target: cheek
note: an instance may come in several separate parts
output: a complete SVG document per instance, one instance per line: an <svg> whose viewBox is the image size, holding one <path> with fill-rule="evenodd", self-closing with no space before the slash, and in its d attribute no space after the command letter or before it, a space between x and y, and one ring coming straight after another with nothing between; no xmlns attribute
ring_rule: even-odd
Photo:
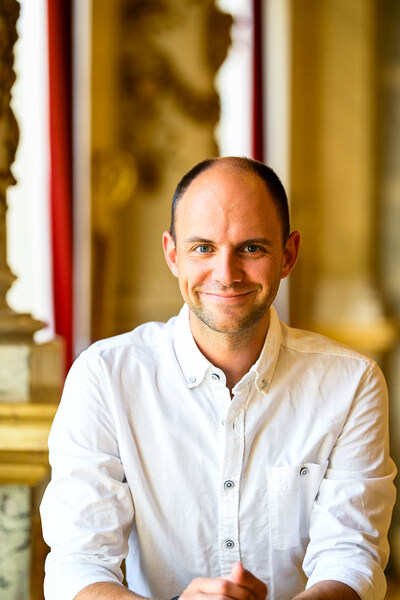
<svg viewBox="0 0 400 600"><path fill-rule="evenodd" d="M193 282L206 276L210 269L208 265L206 265L204 261L193 259L187 259L181 263L179 271L180 275L182 279L188 282Z"/></svg>
<svg viewBox="0 0 400 600"><path fill-rule="evenodd" d="M268 263L260 266L256 265L254 267L251 271L248 271L248 278L259 282L264 286L269 287L275 284L276 281L280 282L281 276L281 268L279 264L275 264Z"/></svg>

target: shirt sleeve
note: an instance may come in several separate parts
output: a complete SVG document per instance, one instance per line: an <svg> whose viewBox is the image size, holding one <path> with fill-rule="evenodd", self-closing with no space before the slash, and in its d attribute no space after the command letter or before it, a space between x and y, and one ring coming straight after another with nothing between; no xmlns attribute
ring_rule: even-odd
<svg viewBox="0 0 400 600"><path fill-rule="evenodd" d="M371 365L359 386L343 429L331 454L328 467L313 507L310 529L310 540L302 567L308 577L307 589L321 580L338 580L352 587L363 600L381 600L385 597L386 585L383 570L387 563L389 552L387 537L395 495L393 480L397 470L389 457L388 438L388 403L386 386L382 373L376 365Z"/></svg>
<svg viewBox="0 0 400 600"><path fill-rule="evenodd" d="M67 378L61 402L49 436L50 463L52 468L52 479L45 493L41 506L41 514L44 538L51 550L46 560L45 593L46 600L72 600L81 589L88 585L99 581L122 582L121 563L128 553L128 538L134 517L133 503L119 455L111 395L97 355L89 362L85 352L75 362Z"/></svg>

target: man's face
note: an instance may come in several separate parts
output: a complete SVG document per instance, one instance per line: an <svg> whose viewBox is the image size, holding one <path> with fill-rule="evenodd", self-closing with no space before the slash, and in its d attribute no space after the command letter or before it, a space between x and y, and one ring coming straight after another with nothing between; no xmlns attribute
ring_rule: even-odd
<svg viewBox="0 0 400 600"><path fill-rule="evenodd" d="M168 232L164 233L164 249L167 262L174 275L178 277L180 289L183 297L191 310L191 326L202 324L215 331L226 333L240 333L260 322L268 326L268 312L278 290L280 279L287 276L294 265L297 256L298 242L293 245L293 233L284 249L283 247L281 223L274 203L264 183L256 174L242 170L238 170L226 165L215 165L194 180L178 203L175 222L176 246Z"/></svg>

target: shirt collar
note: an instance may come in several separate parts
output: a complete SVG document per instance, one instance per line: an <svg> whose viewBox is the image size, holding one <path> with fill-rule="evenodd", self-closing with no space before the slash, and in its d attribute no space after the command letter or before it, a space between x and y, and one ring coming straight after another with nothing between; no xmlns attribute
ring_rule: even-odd
<svg viewBox="0 0 400 600"><path fill-rule="evenodd" d="M213 366L204 356L200 351L195 342L190 328L189 317L189 307L185 303L175 321L174 332L174 345L177 358L189 388L195 387L203 381L208 369ZM255 377L255 383L257 388L260 393L267 394L276 366L278 358L281 339L281 330L279 318L275 309L271 306L270 311L270 322L264 346L258 359L241 381L244 382Z"/></svg>
<svg viewBox="0 0 400 600"><path fill-rule="evenodd" d="M267 334L263 348L259 357L255 364L251 367L250 372L254 371L256 375L256 379L255 381L258 391L261 393L267 394L274 374L278 359L281 342L281 326L279 318L275 308L271 305L270 312L270 320Z"/></svg>
<svg viewBox="0 0 400 600"><path fill-rule="evenodd" d="M200 384L203 380L207 371L212 365L204 356L200 351L195 342L190 328L189 317L189 307L185 303L175 321L174 332L174 345L177 358L186 381L189 388L192 388Z"/></svg>

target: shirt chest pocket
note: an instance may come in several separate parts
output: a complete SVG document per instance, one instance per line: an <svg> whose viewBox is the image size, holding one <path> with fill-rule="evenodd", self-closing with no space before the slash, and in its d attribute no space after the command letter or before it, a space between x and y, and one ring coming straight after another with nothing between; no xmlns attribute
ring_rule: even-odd
<svg viewBox="0 0 400 600"><path fill-rule="evenodd" d="M320 464L308 463L292 466L270 467L268 471L268 498L271 534L271 541L274 548L283 550L299 545L304 538L308 538L311 512L314 502L327 467L327 462Z"/></svg>

